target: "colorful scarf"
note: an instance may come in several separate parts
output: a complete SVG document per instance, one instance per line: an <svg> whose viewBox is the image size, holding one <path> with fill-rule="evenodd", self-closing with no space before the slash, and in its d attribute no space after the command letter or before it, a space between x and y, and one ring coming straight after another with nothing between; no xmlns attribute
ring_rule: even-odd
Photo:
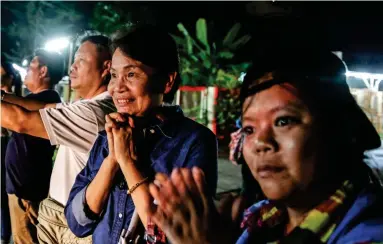
<svg viewBox="0 0 383 244"><path fill-rule="evenodd" d="M285 227L287 223L287 213L283 208L272 202L267 200L257 203L252 206L245 212L243 221L240 228L246 229L236 243L238 244L253 243L265 243L269 244L282 243L308 243L312 244L319 243L326 243L344 215L349 208L348 199L352 199L356 194L353 184L348 180L343 182L342 186L338 189L326 200L310 211L300 225L296 227L289 233L285 234Z"/></svg>

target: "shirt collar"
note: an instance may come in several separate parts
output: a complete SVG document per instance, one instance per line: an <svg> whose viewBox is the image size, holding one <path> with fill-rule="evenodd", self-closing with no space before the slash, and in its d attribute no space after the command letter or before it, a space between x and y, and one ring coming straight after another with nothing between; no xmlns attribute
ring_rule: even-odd
<svg viewBox="0 0 383 244"><path fill-rule="evenodd" d="M109 93L108 91L105 91L91 98L87 99L80 99L80 101L95 100L101 100L109 98L112 99L112 98Z"/></svg>
<svg viewBox="0 0 383 244"><path fill-rule="evenodd" d="M150 126L144 129L148 132L151 133L161 133L159 134L170 139L174 137L176 132L174 124L182 118L184 117L183 111L182 111L181 107L177 105L163 104L160 107L161 119L157 119L156 122L158 123L154 123Z"/></svg>

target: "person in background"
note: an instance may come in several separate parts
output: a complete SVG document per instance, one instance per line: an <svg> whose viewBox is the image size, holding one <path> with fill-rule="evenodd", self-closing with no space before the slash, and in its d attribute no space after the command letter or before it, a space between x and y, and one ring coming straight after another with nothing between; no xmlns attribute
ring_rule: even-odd
<svg viewBox="0 0 383 244"><path fill-rule="evenodd" d="M105 115L115 111L113 100L107 91L107 87L110 79L110 68L111 56L109 48L109 38L99 35L83 37L75 56L70 72L71 86L82 99L73 103L48 103L34 99L20 98L6 93L1 104L1 120L2 126L14 131L45 139L49 139L52 145L59 145L49 185L49 196L41 202L39 209L38 223L37 228L39 243L92 243L91 237L85 238L78 238L68 228L64 213L64 208L68 199L69 193L77 175L84 168L89 156L89 152L98 135L99 131L104 129Z"/></svg>
<svg viewBox="0 0 383 244"><path fill-rule="evenodd" d="M13 132L8 143L5 156L6 176L6 190L8 195L13 239L15 243L37 243L37 233L36 229L38 210L39 203L48 195L49 181L52 170L52 158L55 147L50 144L49 140L39 138L17 132ZM25 98L51 103L57 103L61 102L60 96L53 88L59 82L63 75L63 57L59 54L41 49L36 51L32 60L28 68L24 83L31 93Z"/></svg>
<svg viewBox="0 0 383 244"><path fill-rule="evenodd" d="M1 128L1 200L2 198L1 205L1 244L8 244L11 238L11 226L9 209L8 202L8 196L6 192L6 181L5 158L5 154L7 146L11 132L4 128ZM12 64L6 61L5 58L2 58L1 63L1 90L8 93L14 92L17 96L21 94L21 78L17 71L12 67Z"/></svg>

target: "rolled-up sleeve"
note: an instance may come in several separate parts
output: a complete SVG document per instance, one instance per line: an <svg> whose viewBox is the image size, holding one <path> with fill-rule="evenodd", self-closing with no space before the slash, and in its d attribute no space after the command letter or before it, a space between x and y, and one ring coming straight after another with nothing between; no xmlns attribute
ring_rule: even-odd
<svg viewBox="0 0 383 244"><path fill-rule="evenodd" d="M76 236L80 237L84 237L92 234L97 225L100 220L95 220L88 217L84 210L86 188L90 184L98 170L99 167L95 167L103 161L103 155L101 152L102 146L99 139L102 136L99 136L94 145L90 153L90 156L86 166L77 176L74 184L71 190L67 204L65 208L65 215L70 229Z"/></svg>

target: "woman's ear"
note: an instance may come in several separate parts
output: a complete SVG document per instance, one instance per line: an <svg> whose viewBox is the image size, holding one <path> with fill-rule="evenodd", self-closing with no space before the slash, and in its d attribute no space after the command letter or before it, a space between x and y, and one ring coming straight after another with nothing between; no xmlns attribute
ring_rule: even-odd
<svg viewBox="0 0 383 244"><path fill-rule="evenodd" d="M170 92L171 91L174 84L177 76L179 74L176 72L172 72L168 74L168 78L167 81L165 85L164 94L166 94Z"/></svg>

